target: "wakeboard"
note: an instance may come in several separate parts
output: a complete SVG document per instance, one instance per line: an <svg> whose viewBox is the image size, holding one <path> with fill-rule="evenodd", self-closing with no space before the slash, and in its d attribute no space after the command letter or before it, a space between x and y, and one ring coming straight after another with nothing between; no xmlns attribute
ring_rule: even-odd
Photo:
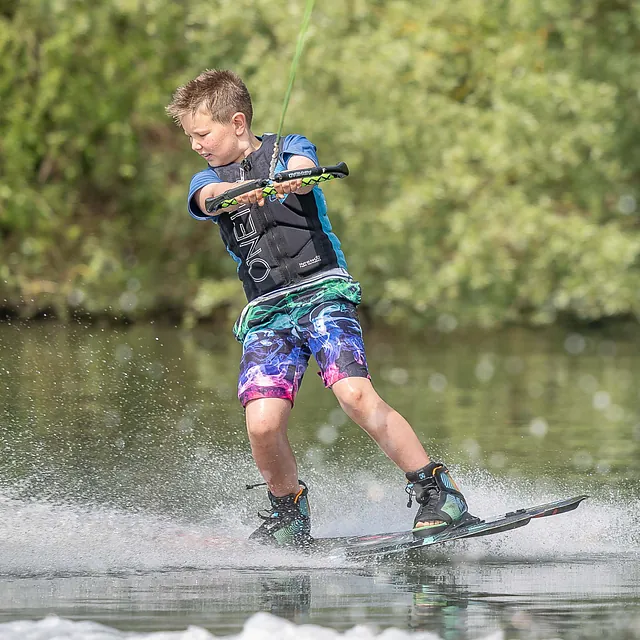
<svg viewBox="0 0 640 640"><path fill-rule="evenodd" d="M331 538L316 538L311 546L311 551L324 552L339 551L351 556L384 556L418 550L456 540L496 534L525 526L533 519L551 516L575 510L588 496L581 495L575 497L526 508L519 509L486 519L473 518L463 524L423 538L418 538L410 531L377 534L351 537Z"/></svg>

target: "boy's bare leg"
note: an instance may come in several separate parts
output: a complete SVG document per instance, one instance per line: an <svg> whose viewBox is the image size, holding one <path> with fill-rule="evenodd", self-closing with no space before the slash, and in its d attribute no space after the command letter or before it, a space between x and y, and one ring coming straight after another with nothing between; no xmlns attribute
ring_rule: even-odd
<svg viewBox="0 0 640 640"><path fill-rule="evenodd" d="M259 470L272 494L279 497L298 492L299 488L297 473L297 464L287 436L287 427L289 415L291 411L291 404L289 400L278 398L258 398L247 403L245 408L247 429L254 459Z"/></svg>
<svg viewBox="0 0 640 640"><path fill-rule="evenodd" d="M331 387L347 415L370 435L391 460L406 473L416 471L429 464L430 459L409 423L396 411L384 402L374 389L369 379L358 377L340 379ZM441 519L424 518L413 525L417 527L441 524Z"/></svg>
<svg viewBox="0 0 640 640"><path fill-rule="evenodd" d="M369 379L361 377L349 377L340 380L333 384L331 388L343 409L351 419L364 429L372 439L376 441L385 454L405 473L415 471L430 463L430 459L410 424L396 411L380 398Z"/></svg>

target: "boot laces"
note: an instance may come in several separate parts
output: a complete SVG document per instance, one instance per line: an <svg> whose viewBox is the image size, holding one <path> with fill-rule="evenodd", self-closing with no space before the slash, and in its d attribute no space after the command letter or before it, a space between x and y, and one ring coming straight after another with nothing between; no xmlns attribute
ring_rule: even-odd
<svg viewBox="0 0 640 640"><path fill-rule="evenodd" d="M258 517L266 521L286 515L295 515L298 510L298 501L304 492L304 488L300 488L298 492L294 495L292 500L290 495L282 498L275 498L276 501L282 501L282 504L274 504L272 501L272 508L257 512ZM254 488L258 486L266 485L266 483L259 483L261 484L251 486L247 485L247 489Z"/></svg>
<svg viewBox="0 0 640 640"><path fill-rule="evenodd" d="M426 483L409 483L406 485L405 490L409 497L407 505L410 509L413 503L413 498L415 497L417 502L421 504L427 504L433 497L437 497L439 493L439 490L435 481L429 481ZM419 490L416 490L415 485L419 485Z"/></svg>
<svg viewBox="0 0 640 640"><path fill-rule="evenodd" d="M267 521L273 518L277 518L279 516L279 512L276 508L272 508L272 509L262 511L262 512L258 511L257 514L260 519Z"/></svg>

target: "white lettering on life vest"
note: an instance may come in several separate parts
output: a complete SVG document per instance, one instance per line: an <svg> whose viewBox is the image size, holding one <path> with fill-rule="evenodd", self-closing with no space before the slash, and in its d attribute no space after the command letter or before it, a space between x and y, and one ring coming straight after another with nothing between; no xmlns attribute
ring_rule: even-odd
<svg viewBox="0 0 640 640"><path fill-rule="evenodd" d="M321 261L321 258L318 254L311 259L298 263L300 268L303 268L317 263Z"/></svg>
<svg viewBox="0 0 640 640"><path fill-rule="evenodd" d="M237 211L230 216L233 226L234 235L240 247L250 246L250 248L245 259L247 271L254 282L262 282L270 275L271 268L267 261L257 256L261 253L262 248L257 247L259 237L253 220L251 216L251 208L247 205L241 205Z"/></svg>

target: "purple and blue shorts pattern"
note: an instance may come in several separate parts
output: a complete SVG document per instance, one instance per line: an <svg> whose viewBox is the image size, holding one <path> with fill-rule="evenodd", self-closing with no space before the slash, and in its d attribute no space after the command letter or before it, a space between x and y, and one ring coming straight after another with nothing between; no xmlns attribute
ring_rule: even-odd
<svg viewBox="0 0 640 640"><path fill-rule="evenodd" d="M290 294L265 308L263 304L254 316L253 326L245 326L240 333L236 325L236 335L242 335L243 350L238 387L238 397L243 406L257 398L281 398L289 400L293 404L311 355L316 358L325 387L330 387L339 380L349 377L369 377L361 329L357 314L356 306L360 299L360 290L357 282L331 280L312 289Z"/></svg>

